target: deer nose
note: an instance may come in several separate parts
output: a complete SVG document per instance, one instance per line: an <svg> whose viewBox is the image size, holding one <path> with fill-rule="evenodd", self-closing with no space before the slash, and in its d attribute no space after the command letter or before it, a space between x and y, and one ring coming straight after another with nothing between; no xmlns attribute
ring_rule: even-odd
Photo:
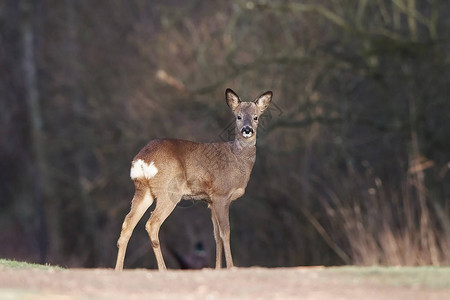
<svg viewBox="0 0 450 300"><path fill-rule="evenodd" d="M244 137L250 137L254 132L253 128L249 126L246 126L242 128L241 133L242 133Z"/></svg>

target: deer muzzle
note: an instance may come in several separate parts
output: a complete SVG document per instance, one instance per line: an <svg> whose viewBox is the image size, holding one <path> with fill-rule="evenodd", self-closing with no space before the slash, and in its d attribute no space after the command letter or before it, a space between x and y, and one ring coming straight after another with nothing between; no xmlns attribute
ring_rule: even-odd
<svg viewBox="0 0 450 300"><path fill-rule="evenodd" d="M243 136L243 137L247 138L251 137L254 133L254 132L253 128L249 126L246 126L242 128L241 133Z"/></svg>

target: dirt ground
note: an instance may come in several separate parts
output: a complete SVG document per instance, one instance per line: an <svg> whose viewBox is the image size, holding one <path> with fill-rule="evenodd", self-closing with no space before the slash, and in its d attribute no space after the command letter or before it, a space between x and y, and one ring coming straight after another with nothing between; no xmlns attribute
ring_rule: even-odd
<svg viewBox="0 0 450 300"><path fill-rule="evenodd" d="M126 270L120 273L107 269L0 269L0 299L141 299L145 298L158 299L409 299L450 299L450 287L443 286L433 287L427 286L422 280L418 283L410 282L398 282L390 279L382 280L376 277L337 271L319 267L305 268L281 268L277 269L257 268L239 268L218 271L207 269L196 271L174 271L160 272L153 270Z"/></svg>

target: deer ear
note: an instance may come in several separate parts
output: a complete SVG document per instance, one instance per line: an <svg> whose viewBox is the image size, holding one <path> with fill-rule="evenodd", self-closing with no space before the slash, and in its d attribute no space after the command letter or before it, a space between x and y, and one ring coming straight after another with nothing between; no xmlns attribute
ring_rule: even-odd
<svg viewBox="0 0 450 300"><path fill-rule="evenodd" d="M238 106L241 102L241 100L237 94L232 90L228 88L227 88L225 93L226 101L228 105L232 110L233 111L235 111Z"/></svg>
<svg viewBox="0 0 450 300"><path fill-rule="evenodd" d="M254 102L257 106L259 109L261 113L266 110L269 105L270 105L273 94L272 91L267 91L254 100Z"/></svg>

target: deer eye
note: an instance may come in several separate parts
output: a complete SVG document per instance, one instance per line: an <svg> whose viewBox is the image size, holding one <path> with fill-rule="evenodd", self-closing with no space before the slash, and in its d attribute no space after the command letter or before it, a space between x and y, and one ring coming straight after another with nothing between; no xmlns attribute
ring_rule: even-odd
<svg viewBox="0 0 450 300"><path fill-rule="evenodd" d="M239 120L243 119L242 118L242 117L238 115L237 118Z"/></svg>
<svg viewBox="0 0 450 300"><path fill-rule="evenodd" d="M256 121L257 119L258 121L258 117L256 115L253 119Z"/></svg>

